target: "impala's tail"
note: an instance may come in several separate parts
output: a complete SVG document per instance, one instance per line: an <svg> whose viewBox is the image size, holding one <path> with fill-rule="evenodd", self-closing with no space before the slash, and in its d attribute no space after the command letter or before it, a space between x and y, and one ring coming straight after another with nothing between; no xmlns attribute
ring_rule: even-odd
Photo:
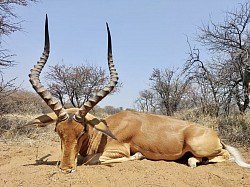
<svg viewBox="0 0 250 187"><path fill-rule="evenodd" d="M241 156L240 152L235 148L231 146L227 145L226 146L223 142L223 145L227 151L231 154L233 158L232 160L236 162L239 166L247 168L250 168L250 164L246 163Z"/></svg>

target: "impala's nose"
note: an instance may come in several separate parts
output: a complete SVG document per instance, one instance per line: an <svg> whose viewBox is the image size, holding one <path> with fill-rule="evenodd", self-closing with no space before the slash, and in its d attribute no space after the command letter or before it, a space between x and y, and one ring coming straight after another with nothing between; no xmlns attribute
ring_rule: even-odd
<svg viewBox="0 0 250 187"><path fill-rule="evenodd" d="M75 172L75 168L74 170L73 167L61 167L59 168L61 172L66 173L71 173Z"/></svg>

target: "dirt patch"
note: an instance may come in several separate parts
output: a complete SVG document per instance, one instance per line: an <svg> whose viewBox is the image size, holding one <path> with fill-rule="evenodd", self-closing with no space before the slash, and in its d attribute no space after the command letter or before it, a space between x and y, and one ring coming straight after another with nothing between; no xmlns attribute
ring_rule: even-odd
<svg viewBox="0 0 250 187"><path fill-rule="evenodd" d="M250 169L242 168L231 162L227 162L205 165L200 166L194 169L187 167L186 165L174 162L156 161L145 160L128 162L115 164L111 166L103 166L99 165L93 166L89 166L81 165L77 167L77 172L69 174L64 174L58 171L56 164L60 155L60 142L41 142L19 143L11 143L11 144L0 142L0 186L49 186L53 187L62 186L94 186L92 187L101 186L110 187L114 186L118 187L131 186L179 186L221 186L232 187L239 186L250 187ZM246 161L250 162L250 151L240 150Z"/></svg>

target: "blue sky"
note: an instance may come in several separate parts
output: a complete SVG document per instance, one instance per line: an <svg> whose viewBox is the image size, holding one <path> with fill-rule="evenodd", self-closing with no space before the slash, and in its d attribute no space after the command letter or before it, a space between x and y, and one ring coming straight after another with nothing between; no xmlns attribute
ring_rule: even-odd
<svg viewBox="0 0 250 187"><path fill-rule="evenodd" d="M49 19L49 24L51 48L50 58L41 75L48 70L48 66L63 63L67 65L78 65L86 63L92 64L107 69L107 36L105 23L108 22L111 31L112 39L114 62L123 85L119 93L107 97L99 104L100 106L111 105L115 107L132 108L136 99L139 95L139 91L149 88L149 78L152 72L153 68L164 68L181 67L187 58L188 46L186 40L188 35L191 44L193 39L198 31L198 27L203 24L207 24L210 18L215 22L222 22L225 16L224 12L234 10L241 3L246 2L241 0L211 0L207 1L195 0L138 0L134 1L108 0L103 1L91 0L76 0L72 1L60 0L49 0L51 1L40 0L42 1L26 7L18 7L15 11L20 18L25 21L22 24L25 32L16 32L9 37L4 39L4 46L17 55L14 59L17 63L17 65L8 69L4 70L4 78L9 79L17 77L16 84L22 84L22 89L33 90L28 80L29 71L37 61L42 53L44 41L44 25L45 15L47 12Z"/></svg>

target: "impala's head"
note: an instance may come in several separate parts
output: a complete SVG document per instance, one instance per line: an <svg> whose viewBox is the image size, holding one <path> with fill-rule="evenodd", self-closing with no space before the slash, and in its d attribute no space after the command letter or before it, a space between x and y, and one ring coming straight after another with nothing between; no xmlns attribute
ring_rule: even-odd
<svg viewBox="0 0 250 187"><path fill-rule="evenodd" d="M36 118L25 126L35 126L42 127L52 123L56 122L55 131L59 134L61 141L61 150L62 156L61 161L59 166L61 171L69 173L75 171L76 167L77 156L80 149L83 141L87 139L89 126L91 126L97 130L115 139L115 138L109 130L107 126L88 113L94 106L113 90L118 81L118 77L113 63L112 56L111 38L109 29L107 24L108 38L108 62L110 73L110 82L103 89L96 93L95 97L92 97L79 108L64 109L60 102L55 98L54 98L48 90L44 88L40 81L39 77L42 70L47 61L49 54L50 48L48 26L48 20L46 14L45 31L45 41L44 50L42 56L34 67L29 75L31 84L35 90L53 111L52 113L47 114L40 116Z"/></svg>

